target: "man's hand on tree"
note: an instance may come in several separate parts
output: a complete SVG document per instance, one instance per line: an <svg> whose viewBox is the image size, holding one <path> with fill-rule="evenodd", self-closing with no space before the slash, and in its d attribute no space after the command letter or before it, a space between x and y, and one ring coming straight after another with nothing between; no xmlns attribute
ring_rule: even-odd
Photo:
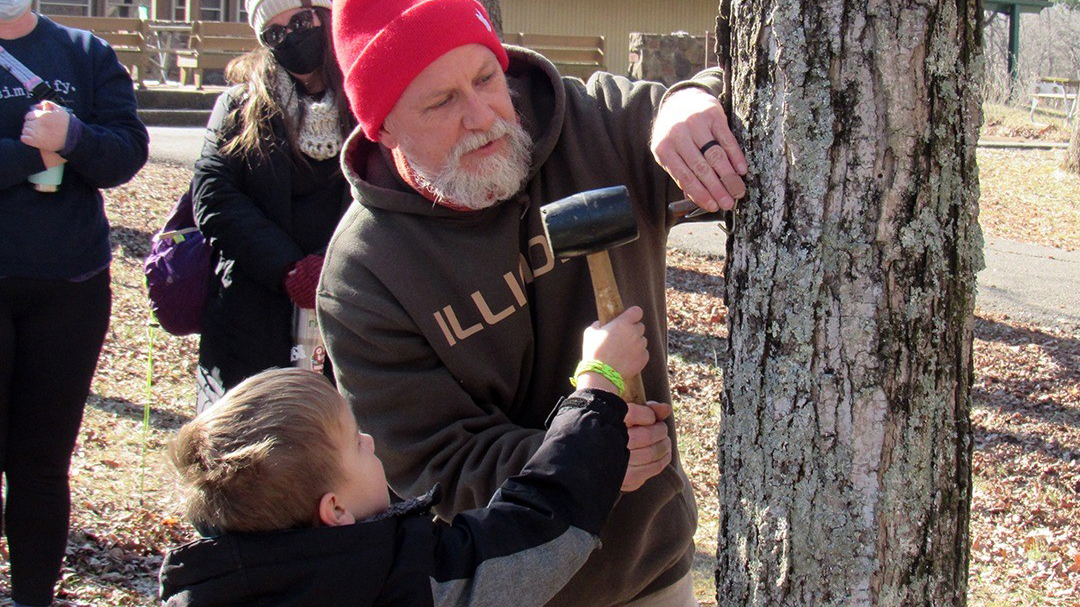
<svg viewBox="0 0 1080 607"><path fill-rule="evenodd" d="M672 177L686 195L700 207L708 211L733 208L736 200L744 196L747 190L741 176L746 174L747 163L737 141L730 131L727 117L718 99L703 89L689 86L672 94L660 106L653 127L650 147L655 159Z"/></svg>

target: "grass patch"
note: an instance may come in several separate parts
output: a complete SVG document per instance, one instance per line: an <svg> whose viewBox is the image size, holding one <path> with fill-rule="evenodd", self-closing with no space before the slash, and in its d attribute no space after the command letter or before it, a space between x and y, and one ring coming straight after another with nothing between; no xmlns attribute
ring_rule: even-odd
<svg viewBox="0 0 1080 607"><path fill-rule="evenodd" d="M1063 112L1051 109L1045 103L1041 103L1038 110L1032 115L1029 107L1019 107L1000 104L987 103L983 105L984 121L980 135L984 138L1010 138L1026 140L1038 140L1060 142L1068 142L1072 130L1065 125Z"/></svg>

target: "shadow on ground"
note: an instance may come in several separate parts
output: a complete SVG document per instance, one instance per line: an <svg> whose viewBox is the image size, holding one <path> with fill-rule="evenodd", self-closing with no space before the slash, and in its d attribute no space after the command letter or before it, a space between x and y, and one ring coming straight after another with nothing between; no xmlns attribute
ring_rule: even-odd
<svg viewBox="0 0 1080 607"><path fill-rule="evenodd" d="M87 402L88 405L102 411L118 415L122 417L142 422L145 414L144 405L134 403L125 399L113 397L105 397L92 392ZM190 416L182 415L150 406L149 419L150 425L160 430L175 430L193 418Z"/></svg>
<svg viewBox="0 0 1080 607"><path fill-rule="evenodd" d="M1035 329L1015 327L999 322L976 317L975 334L977 339L1017 348L1032 345L1037 346L1054 364L1040 367L1037 372L1024 375L1019 373L999 374L977 377L973 392L974 405L1006 414L1018 414L1035 421L1065 425L1080 429L1080 410L1063 402L1071 387L1080 383L1080 339L1049 334ZM1022 441L1025 445L1033 444L1029 438Z"/></svg>
<svg viewBox="0 0 1080 607"><path fill-rule="evenodd" d="M139 230L123 226L114 225L111 229L111 245L115 248L118 244L124 257L140 259L144 258L149 254L153 234L144 230Z"/></svg>
<svg viewBox="0 0 1080 607"><path fill-rule="evenodd" d="M722 301L724 296L725 284L723 277L683 268L669 266L667 270L667 287L686 292L694 292L713 295L717 297Z"/></svg>

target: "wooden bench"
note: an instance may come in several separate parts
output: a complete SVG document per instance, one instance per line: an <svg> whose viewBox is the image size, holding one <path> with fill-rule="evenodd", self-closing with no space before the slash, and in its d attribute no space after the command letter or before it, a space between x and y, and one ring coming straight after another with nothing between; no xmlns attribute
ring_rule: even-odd
<svg viewBox="0 0 1080 607"><path fill-rule="evenodd" d="M596 72L606 70L605 53L605 40L603 36L584 36L520 33L504 33L504 43L524 47L537 52L544 56L554 64L562 75L576 76L584 80Z"/></svg>
<svg viewBox="0 0 1080 607"><path fill-rule="evenodd" d="M231 60L257 48L258 44L254 31L247 23L228 22L194 21L187 51L177 51L176 64L180 71L180 84L186 85L189 73L193 74L195 87L201 90L203 86L203 69L224 69Z"/></svg>
<svg viewBox="0 0 1080 607"><path fill-rule="evenodd" d="M137 18L122 18L48 15L50 19L64 26L91 31L95 35L104 40L114 49L120 63L125 66L132 78L139 88L145 88L144 80L150 57L147 41L150 32L148 22Z"/></svg>

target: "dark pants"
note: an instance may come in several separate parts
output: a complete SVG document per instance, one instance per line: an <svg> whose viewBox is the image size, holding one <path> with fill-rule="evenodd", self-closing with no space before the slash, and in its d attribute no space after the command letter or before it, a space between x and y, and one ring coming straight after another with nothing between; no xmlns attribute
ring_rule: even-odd
<svg viewBox="0 0 1080 607"><path fill-rule="evenodd" d="M11 559L12 600L27 605L48 605L52 599L66 545L70 512L69 467L91 382L109 322L111 302L110 275L106 270L83 282L0 277L0 470L6 482L6 502L2 519Z"/></svg>

